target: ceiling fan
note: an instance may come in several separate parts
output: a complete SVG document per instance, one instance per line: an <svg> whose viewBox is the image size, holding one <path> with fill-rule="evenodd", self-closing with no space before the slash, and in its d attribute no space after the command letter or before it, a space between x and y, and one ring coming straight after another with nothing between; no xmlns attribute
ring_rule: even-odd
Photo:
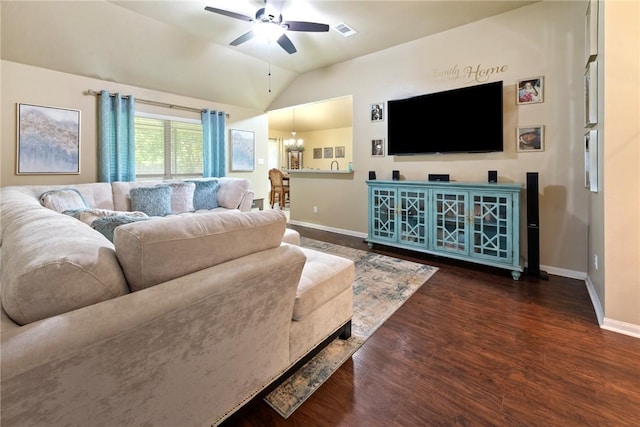
<svg viewBox="0 0 640 427"><path fill-rule="evenodd" d="M257 10L254 17L234 12L207 6L204 10L253 23L253 29L233 40L229 45L236 46L249 40L257 36L272 41L276 41L284 50L290 54L294 54L297 50L286 34L287 31L314 32L329 32L329 26L325 24L311 22L293 21L285 21L280 13L272 6L268 0L264 0L266 6Z"/></svg>

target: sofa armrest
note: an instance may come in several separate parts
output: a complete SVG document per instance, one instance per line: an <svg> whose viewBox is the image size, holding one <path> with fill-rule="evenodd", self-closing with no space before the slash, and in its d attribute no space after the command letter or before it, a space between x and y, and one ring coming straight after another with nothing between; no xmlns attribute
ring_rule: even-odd
<svg viewBox="0 0 640 427"><path fill-rule="evenodd" d="M252 190L246 190L243 194L240 203L238 207L239 210L243 212L247 212L251 211L255 194Z"/></svg>
<svg viewBox="0 0 640 427"><path fill-rule="evenodd" d="M47 425L52 419L62 424L81 425L198 425L216 423L258 392L282 372L289 364L289 331L296 290L306 258L298 247L284 245L220 264L140 291L13 329L2 335L2 366L1 373L3 425Z"/></svg>

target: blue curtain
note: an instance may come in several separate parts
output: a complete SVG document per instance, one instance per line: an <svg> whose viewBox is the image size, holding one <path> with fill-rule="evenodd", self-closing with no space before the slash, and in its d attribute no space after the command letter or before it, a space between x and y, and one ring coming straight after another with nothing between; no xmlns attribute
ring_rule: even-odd
<svg viewBox="0 0 640 427"><path fill-rule="evenodd" d="M117 93L112 95L107 91L102 91L99 96L98 119L98 182L135 181L135 139L134 130L135 100L133 96L124 97Z"/></svg>
<svg viewBox="0 0 640 427"><path fill-rule="evenodd" d="M203 131L203 177L224 177L226 172L225 167L226 163L225 146L225 113L206 109L201 112Z"/></svg>

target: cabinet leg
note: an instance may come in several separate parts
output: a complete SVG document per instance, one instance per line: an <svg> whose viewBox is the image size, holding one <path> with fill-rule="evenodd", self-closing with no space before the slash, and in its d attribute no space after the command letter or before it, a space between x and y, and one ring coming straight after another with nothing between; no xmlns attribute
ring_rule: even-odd
<svg viewBox="0 0 640 427"><path fill-rule="evenodd" d="M516 270L515 270L511 271L511 272L513 280L519 280L521 275L521 272Z"/></svg>

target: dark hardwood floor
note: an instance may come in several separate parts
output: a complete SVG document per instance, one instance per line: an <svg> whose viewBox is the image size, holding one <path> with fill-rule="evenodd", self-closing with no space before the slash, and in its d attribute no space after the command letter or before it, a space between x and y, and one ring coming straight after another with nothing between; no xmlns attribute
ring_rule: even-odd
<svg viewBox="0 0 640 427"><path fill-rule="evenodd" d="M249 426L609 426L640 426L640 339L600 329L584 282L551 275L548 281L525 277L515 282L506 270L495 270L424 255L375 246L374 251L439 267L439 271L423 286L323 385L288 420L284 419L262 402L253 405L226 425ZM363 239L292 226L304 236L367 250Z"/></svg>

